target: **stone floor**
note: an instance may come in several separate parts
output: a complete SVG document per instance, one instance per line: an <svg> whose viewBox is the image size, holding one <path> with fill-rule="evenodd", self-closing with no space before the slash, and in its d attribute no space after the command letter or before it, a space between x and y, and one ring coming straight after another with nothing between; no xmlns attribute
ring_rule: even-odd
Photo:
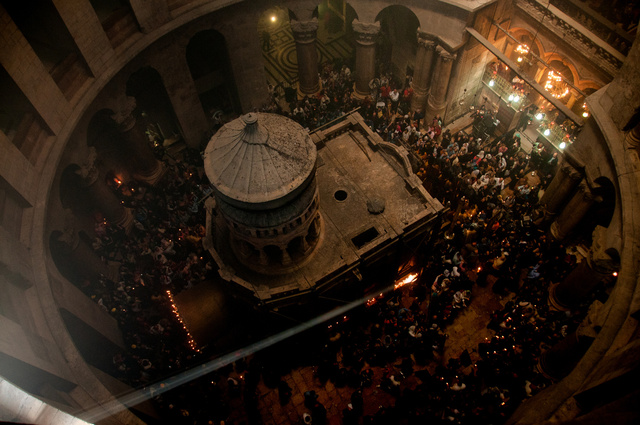
<svg viewBox="0 0 640 425"><path fill-rule="evenodd" d="M354 389L347 386L338 389L330 380L323 385L315 375L315 367L296 368L282 378L292 389L292 398L284 407L280 404L277 390L268 388L262 381L258 387L259 409L264 425L302 424L304 412L310 412L304 405L304 392L314 390L318 396L318 401L324 405L327 411L328 424L342 424L342 411L346 408ZM442 356L424 367L432 374L438 364L445 365L450 358L456 358L467 349L473 363L478 357L475 350L479 343L492 336L494 332L486 328L490 315L494 310L501 309L508 300L493 293L490 286L494 283L490 275L487 287L474 286L469 307L460 312L454 322L444 330L449 336ZM382 407L392 406L395 402L395 398L378 387L382 380L391 371L390 367L371 367L374 372L373 385L363 390L364 408L364 415L373 415ZM232 401L230 423L243 423L247 420L243 401L238 397ZM402 381L400 389L416 387L421 381L414 375ZM402 304L410 305L412 301L407 290L403 292ZM472 272L470 278L475 281L475 276ZM421 369L415 366L416 371ZM236 375L236 379L242 378Z"/></svg>

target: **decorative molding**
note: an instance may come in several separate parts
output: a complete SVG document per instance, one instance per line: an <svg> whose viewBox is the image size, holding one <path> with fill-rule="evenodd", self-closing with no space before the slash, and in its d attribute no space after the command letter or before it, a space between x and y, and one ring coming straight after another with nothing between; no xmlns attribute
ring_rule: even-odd
<svg viewBox="0 0 640 425"><path fill-rule="evenodd" d="M313 20L307 21L298 21L292 19L290 23L294 38L297 43L307 44L312 43L316 41L317 32L318 28L318 23L316 18L311 19Z"/></svg>
<svg viewBox="0 0 640 425"><path fill-rule="evenodd" d="M372 23L368 23L362 22L356 19L352 22L352 27L355 33L355 38L357 43L361 45L370 45L374 44L379 33L380 29L380 25L378 22Z"/></svg>
<svg viewBox="0 0 640 425"><path fill-rule="evenodd" d="M606 72L613 77L622 65L623 59L621 54L617 57L597 43L592 38L576 29L572 24L566 21L554 13L554 11L535 0L516 0L517 7L525 12L538 22L543 22L545 28L570 45L589 60L597 64Z"/></svg>
<svg viewBox="0 0 640 425"><path fill-rule="evenodd" d="M136 122L136 118L134 112L137 106L135 98L131 96L127 96L120 102L119 106L118 111L110 117L117 123L118 127L121 132L125 132L129 130L134 126Z"/></svg>
<svg viewBox="0 0 640 425"><path fill-rule="evenodd" d="M435 49L437 40L436 36L423 31L418 27L417 33L417 37L418 45L427 49L431 50Z"/></svg>
<svg viewBox="0 0 640 425"><path fill-rule="evenodd" d="M436 49L437 52L443 62L447 62L454 61L457 57L457 55L449 52L445 50L442 46L438 46Z"/></svg>

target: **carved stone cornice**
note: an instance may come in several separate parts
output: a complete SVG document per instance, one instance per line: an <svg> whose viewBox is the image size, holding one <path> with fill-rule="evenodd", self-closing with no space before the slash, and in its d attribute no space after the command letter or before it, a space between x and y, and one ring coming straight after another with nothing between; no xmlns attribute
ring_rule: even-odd
<svg viewBox="0 0 640 425"><path fill-rule="evenodd" d="M114 113L111 117L117 124L120 131L125 132L129 130L134 126L136 122L136 118L134 112L137 105L135 97L127 96L121 103L119 106L118 111Z"/></svg>
<svg viewBox="0 0 640 425"><path fill-rule="evenodd" d="M355 39L358 44L363 45L371 45L375 43L376 38L379 33L380 29L380 25L378 22L370 23L362 22L357 19L353 21L352 25L355 35Z"/></svg>
<svg viewBox="0 0 640 425"><path fill-rule="evenodd" d="M298 21L292 19L290 23L294 38L297 43L307 44L312 43L316 41L317 32L318 28L318 22L316 17L311 20L307 21Z"/></svg>
<svg viewBox="0 0 640 425"><path fill-rule="evenodd" d="M454 61L457 57L457 55L451 53L446 50L441 46L436 47L436 51L440 57L443 62L449 62Z"/></svg>
<svg viewBox="0 0 640 425"><path fill-rule="evenodd" d="M76 174L81 177L81 181L82 185L87 187L91 185L97 180L99 173L96 163L97 159L97 152L95 148L91 146L88 156L82 164L78 164L79 168L76 170Z"/></svg>
<svg viewBox="0 0 640 425"><path fill-rule="evenodd" d="M622 65L623 60L622 55L617 52L612 53L606 49L600 44L593 41L589 35L584 34L574 27L571 23L566 21L554 13L555 6L547 6L538 2L537 0L517 0L516 5L538 22L542 22L545 29L551 32L575 49L590 61L594 62L598 66L607 73L612 76L616 75L618 70Z"/></svg>
<svg viewBox="0 0 640 425"><path fill-rule="evenodd" d="M583 177L581 173L577 170L569 163L565 161L562 165L561 164L560 170L564 175L572 180L577 181L581 180Z"/></svg>
<svg viewBox="0 0 640 425"><path fill-rule="evenodd" d="M431 50L435 49L437 37L431 34L425 32L419 29L417 31L417 41L419 46Z"/></svg>

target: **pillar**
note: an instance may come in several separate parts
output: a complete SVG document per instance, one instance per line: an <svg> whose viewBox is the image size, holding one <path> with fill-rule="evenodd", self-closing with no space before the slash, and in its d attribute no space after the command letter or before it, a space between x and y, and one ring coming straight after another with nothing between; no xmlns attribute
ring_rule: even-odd
<svg viewBox="0 0 640 425"><path fill-rule="evenodd" d="M130 171L132 172L137 179L152 185L156 183L161 177L164 171L161 163L155 156L146 135L146 126L142 117L138 117L134 114L135 106L135 100L130 98L126 109L121 111L113 116L114 120L118 123L120 134L124 142L123 147L126 151L126 156Z"/></svg>
<svg viewBox="0 0 640 425"><path fill-rule="evenodd" d="M442 115L446 106L446 95L450 79L453 62L457 56L448 52L440 46L436 47L437 56L429 90L425 115L425 122L429 122L437 115Z"/></svg>
<svg viewBox="0 0 640 425"><path fill-rule="evenodd" d="M436 44L427 33L418 30L418 45L413 81L413 89L414 91L411 102L411 111L414 112L419 109L425 110L427 100L429 92L429 86L431 79L435 53Z"/></svg>
<svg viewBox="0 0 640 425"><path fill-rule="evenodd" d="M578 184L583 178L581 173L577 170L568 162L564 161L552 180L540 201L544 207L545 215L545 220L550 221L558 212L560 208L572 194Z"/></svg>
<svg viewBox="0 0 640 425"><path fill-rule="evenodd" d="M316 38L318 26L317 18L307 21L303 21L291 20L291 27L296 45L298 68L298 96L301 98L305 96L317 94L320 90L320 83L318 73L318 56L316 48Z"/></svg>
<svg viewBox="0 0 640 425"><path fill-rule="evenodd" d="M69 262L75 276L64 276L70 280L74 278L85 279L96 279L103 275L109 278L113 278L113 271L101 260L92 247L87 244L79 235L75 230L64 230L57 239L57 242L63 246L57 247L52 247L52 249L59 249L62 253L66 254L64 259Z"/></svg>
<svg viewBox="0 0 640 425"><path fill-rule="evenodd" d="M375 78L375 65L376 51L375 44L376 38L380 30L380 23L367 23L361 22L356 19L352 23L356 44L355 48L356 54L355 77L355 86L354 95L359 98L363 99L371 94L371 90L369 86L370 81Z"/></svg>
<svg viewBox="0 0 640 425"><path fill-rule="evenodd" d="M584 301L593 291L600 282L611 283L615 277L614 273L618 271L620 267L618 255L609 250L610 246L607 241L607 229L598 225L592 235L592 244L586 258L581 262L557 285L550 287L549 298L550 305L559 310L568 310Z"/></svg>
<svg viewBox="0 0 640 425"><path fill-rule="evenodd" d="M81 186L85 191L93 205L98 209L111 224L121 226L127 231L130 229L133 222L133 218L131 210L123 206L121 202L107 185L95 166L94 162L89 161L89 163L82 166L78 172Z"/></svg>
<svg viewBox="0 0 640 425"><path fill-rule="evenodd" d="M560 380L569 374L584 355L593 341L593 337L580 335L576 332L572 332L552 347L542 353L539 360L538 368L544 375L553 380Z"/></svg>
<svg viewBox="0 0 640 425"><path fill-rule="evenodd" d="M582 219L596 200L596 197L592 194L588 185L584 181L578 185L578 190L563 210L559 216L552 224L550 230L553 237L558 240L564 239Z"/></svg>

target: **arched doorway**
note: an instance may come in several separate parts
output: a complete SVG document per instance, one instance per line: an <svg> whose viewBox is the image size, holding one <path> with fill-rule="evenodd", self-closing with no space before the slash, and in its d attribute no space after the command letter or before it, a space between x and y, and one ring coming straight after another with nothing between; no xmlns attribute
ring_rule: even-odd
<svg viewBox="0 0 640 425"><path fill-rule="evenodd" d="M190 40L186 49L186 59L203 108L209 117L222 114L239 113L241 110L224 36L215 30L206 30L196 33Z"/></svg>
<svg viewBox="0 0 640 425"><path fill-rule="evenodd" d="M147 130L154 133L157 142L165 142L174 141L181 138L181 131L172 105L161 76L154 68L148 66L140 69L131 74L126 84L126 95L136 98L136 108L135 115L142 116L147 123Z"/></svg>
<svg viewBox="0 0 640 425"><path fill-rule="evenodd" d="M417 39L417 30L420 25L420 23L414 12L404 6L395 5L386 7L377 15L376 20L380 22L381 27L377 45L376 57L379 73L393 73L397 79L404 79L404 75L413 73L415 58L418 44ZM398 84L402 84L402 81L397 81Z"/></svg>

